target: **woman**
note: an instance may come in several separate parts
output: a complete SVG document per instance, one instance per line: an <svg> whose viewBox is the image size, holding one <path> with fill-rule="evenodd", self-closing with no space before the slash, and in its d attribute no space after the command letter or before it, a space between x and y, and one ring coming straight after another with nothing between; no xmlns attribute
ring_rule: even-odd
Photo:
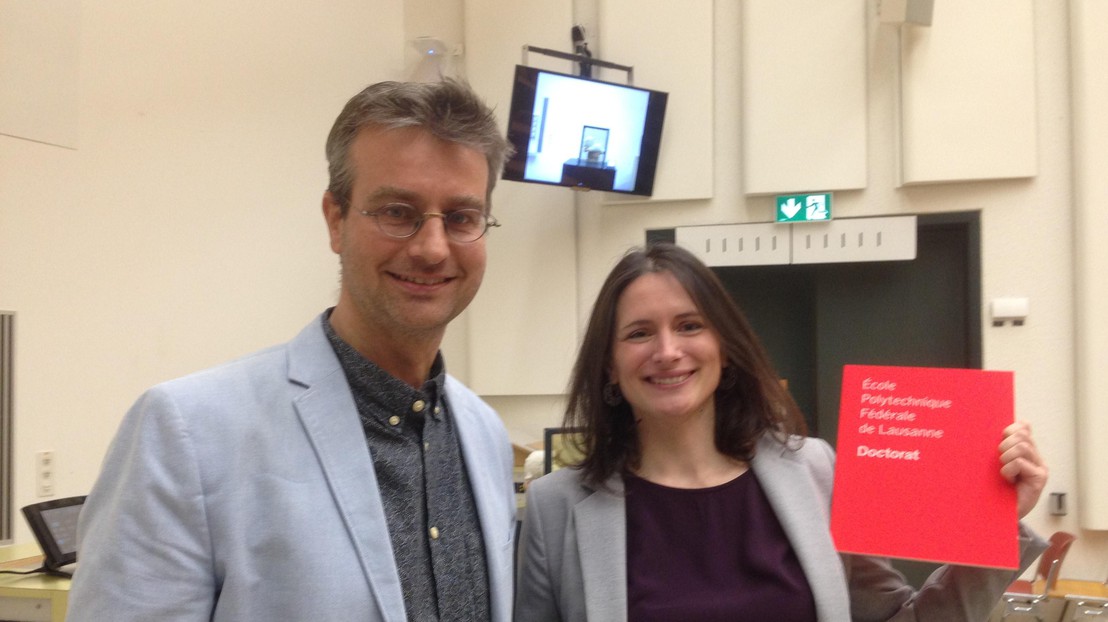
<svg viewBox="0 0 1108 622"><path fill-rule="evenodd" d="M516 621L695 620L699 621L984 620L1016 572L943 566L918 593L883 559L837 554L828 529L834 453L824 441L804 437L806 427L795 403L783 389L756 335L713 273L687 251L668 243L629 252L611 272L599 293L573 373L564 425L581 429L582 463L531 482L521 537L516 608ZM1017 487L1021 518L1036 504L1047 476L1026 424L1015 423L1006 430L998 451L1002 474ZM1021 562L1025 568L1046 547L1042 540L1021 528Z"/></svg>

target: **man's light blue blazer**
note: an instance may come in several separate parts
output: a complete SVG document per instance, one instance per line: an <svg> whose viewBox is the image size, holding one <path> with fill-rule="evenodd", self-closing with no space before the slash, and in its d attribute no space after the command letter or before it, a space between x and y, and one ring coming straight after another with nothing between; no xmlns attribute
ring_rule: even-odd
<svg viewBox="0 0 1108 622"><path fill-rule="evenodd" d="M940 567L918 593L883 559L837 553L829 530L834 454L828 443L816 438L805 439L802 446L790 448L768 436L762 438L749 468L755 473L802 566L814 598L818 619L822 622L871 622L893 620L900 622L955 622L984 620L1018 572L951 566ZM516 612L516 622L621 622L627 620L626 522L622 480L618 475L608 480L608 491L583 485L577 469L562 469L533 481L529 487L520 543ZM1047 547L1041 538L1021 528L1021 569L1025 568ZM967 538L973 534L949 534L953 538Z"/></svg>
<svg viewBox="0 0 1108 622"><path fill-rule="evenodd" d="M126 415L80 517L78 566L69 598L69 621L279 621L336 620L405 621L403 597L375 475L364 432L344 372L317 318L290 342L224 365L156 386L145 393ZM511 617L515 512L511 448L505 429L492 409L454 378L447 377L446 392L478 510L490 580L492 620L507 622Z"/></svg>

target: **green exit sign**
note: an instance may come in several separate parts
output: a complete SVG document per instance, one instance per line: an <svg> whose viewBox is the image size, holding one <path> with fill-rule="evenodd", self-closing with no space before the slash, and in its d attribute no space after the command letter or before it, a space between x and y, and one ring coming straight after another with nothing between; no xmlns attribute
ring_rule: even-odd
<svg viewBox="0 0 1108 622"><path fill-rule="evenodd" d="M830 193L818 193L816 194L782 195L776 197L776 222L814 222L831 220L831 212L832 198Z"/></svg>

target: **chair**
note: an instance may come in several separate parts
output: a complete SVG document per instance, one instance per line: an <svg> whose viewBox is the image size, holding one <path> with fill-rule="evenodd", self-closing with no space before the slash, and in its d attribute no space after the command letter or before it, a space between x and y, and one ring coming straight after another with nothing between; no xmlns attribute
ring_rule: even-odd
<svg viewBox="0 0 1108 622"><path fill-rule="evenodd" d="M1077 596L1066 596L1067 600L1072 607L1067 622L1085 622L1091 620L1097 620L1099 621L1108 620L1108 600L1089 597Z"/></svg>
<svg viewBox="0 0 1108 622"><path fill-rule="evenodd" d="M1086 622L1091 620L1108 621L1108 576L1102 583L1088 582L1092 588L1100 587L1100 590L1088 589L1088 593L1096 593L1100 596L1085 595L1085 592L1074 594L1066 594L1068 617L1063 618L1068 622Z"/></svg>
<svg viewBox="0 0 1108 622"><path fill-rule="evenodd" d="M1048 575L1054 561L1057 560L1060 573L1060 567L1071 545L1076 537L1072 534L1061 530L1051 535L1049 540L1050 544L1040 557L1036 573L1035 580L1046 580L1046 588L1048 592L1053 589L1059 575L1055 575L1053 579L1049 579ZM1006 592L1029 594L1034 592L1033 581L1023 580L1016 580L1010 584Z"/></svg>
<svg viewBox="0 0 1108 622"><path fill-rule="evenodd" d="M1045 622L1040 605L1048 600L1050 590L1057 578L1061 561L1055 558L1051 561L1042 592L1038 594L1027 592L1006 592L1003 596L1004 610L1000 620L1002 622L1007 619L1009 615L1015 614L1024 615L1033 615L1038 622ZM1025 580L1021 583L1028 584Z"/></svg>

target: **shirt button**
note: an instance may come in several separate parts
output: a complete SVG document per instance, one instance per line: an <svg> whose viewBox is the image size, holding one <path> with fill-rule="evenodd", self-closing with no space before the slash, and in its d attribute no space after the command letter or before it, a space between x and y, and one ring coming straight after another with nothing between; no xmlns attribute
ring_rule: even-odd
<svg viewBox="0 0 1108 622"><path fill-rule="evenodd" d="M431 538L431 539L436 540L439 538L439 531L437 527L431 527L429 530L429 534Z"/></svg>
<svg viewBox="0 0 1108 622"><path fill-rule="evenodd" d="M399 416L394 415L389 418L389 423L394 426L399 425L400 421L401 421Z"/></svg>
<svg viewBox="0 0 1108 622"><path fill-rule="evenodd" d="M424 442L423 446L425 450L428 450L429 448L429 442Z"/></svg>
<svg viewBox="0 0 1108 622"><path fill-rule="evenodd" d="M426 408L426 403L422 400L416 400L412 405L412 410L417 413L421 412Z"/></svg>
<svg viewBox="0 0 1108 622"><path fill-rule="evenodd" d="M441 413L441 407L437 406L434 409L434 414L438 415L439 414Z"/></svg>

